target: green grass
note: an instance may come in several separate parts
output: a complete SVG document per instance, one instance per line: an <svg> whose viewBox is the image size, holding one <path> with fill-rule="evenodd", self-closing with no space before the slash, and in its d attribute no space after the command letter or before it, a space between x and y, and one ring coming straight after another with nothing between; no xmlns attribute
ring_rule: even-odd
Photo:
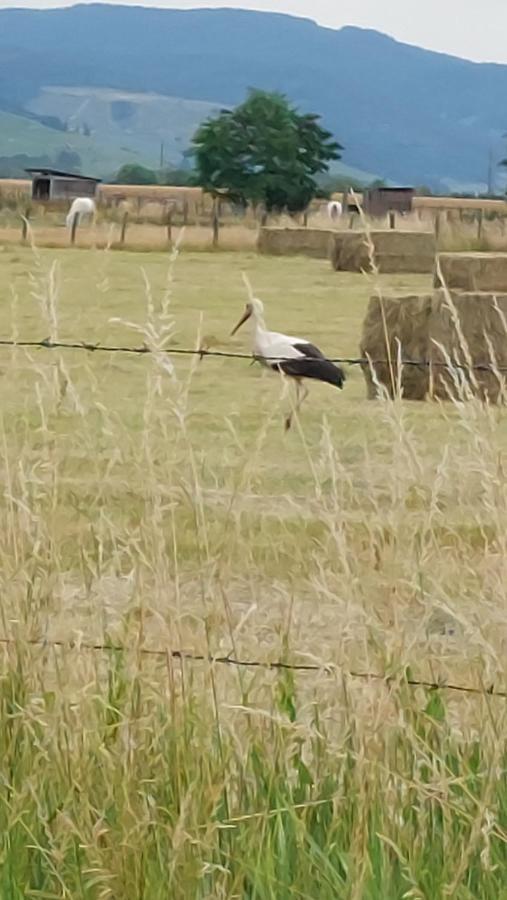
<svg viewBox="0 0 507 900"><path fill-rule="evenodd" d="M82 161L81 169L84 174L100 177L110 177L125 163L140 161L145 162L148 156L131 149L110 143L106 140L101 140L100 135L87 136L74 132L64 132L50 128L34 120L0 110L0 131L2 138L0 145L0 156L8 158L23 154L33 157L49 156L55 166L55 159L61 151L69 149L78 153Z"/></svg>
<svg viewBox="0 0 507 900"><path fill-rule="evenodd" d="M98 159L88 162L95 167L91 174L105 175L116 172L123 161L140 162L158 170L160 163L161 142L164 142L164 155L165 165L180 165L183 151L189 146L193 135L202 121L219 110L221 105L202 101L144 93L131 93L110 88L102 88L53 86L44 88L28 104L28 109L40 115L54 115L74 127L88 125L93 135L92 141L110 156L116 156L116 164L106 170L97 168L100 164ZM120 101L130 113L124 120L114 119L113 104Z"/></svg>
<svg viewBox="0 0 507 900"><path fill-rule="evenodd" d="M505 898L507 793L505 775L505 700L410 688L407 675L483 687L505 686L505 413L471 404L367 403L360 370L351 367L344 392L316 384L293 432L283 433L283 418L290 401L279 380L244 361L172 356L174 371L163 368L165 358L2 348L0 363L3 392L0 441L3 484L0 547L2 633L16 642L0 651L0 897L5 898L312 898ZM218 349L248 350L248 333L227 338L244 304L243 270L266 305L268 326L310 338L331 355L355 356L371 283L362 276L334 274L325 262L221 253L181 253L168 282L169 258L161 254L7 248L0 253L0 337L58 338L183 348L205 341ZM179 661L139 653L141 647L335 666L327 672L285 673ZM427 289L424 277L380 278L383 291ZM129 649L100 653L78 648L104 639ZM356 670L389 673L390 684L348 677ZM26 639L76 641L72 649L28 644Z"/></svg>

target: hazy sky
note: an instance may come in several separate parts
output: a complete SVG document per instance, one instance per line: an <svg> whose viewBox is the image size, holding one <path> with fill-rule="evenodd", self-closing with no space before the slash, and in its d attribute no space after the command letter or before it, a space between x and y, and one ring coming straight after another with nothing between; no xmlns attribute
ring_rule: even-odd
<svg viewBox="0 0 507 900"><path fill-rule="evenodd" d="M106 0L106 2L174 8L211 7L231 7L278 11L311 18L324 25L337 28L349 24L378 29L407 42L480 61L493 61L507 63L507 0L386 0L245 0L239 4L220 0L203 0L196 2L189 0L155 0ZM49 8L73 5L66 0L0 0L0 8L21 7ZM87 3L93 0L80 0Z"/></svg>

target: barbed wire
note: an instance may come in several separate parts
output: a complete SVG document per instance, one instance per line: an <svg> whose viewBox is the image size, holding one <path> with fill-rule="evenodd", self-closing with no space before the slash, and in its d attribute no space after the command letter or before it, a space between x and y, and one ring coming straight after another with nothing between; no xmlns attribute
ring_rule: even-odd
<svg viewBox="0 0 507 900"><path fill-rule="evenodd" d="M144 344L140 346L108 345L86 341L59 341L46 338L42 340L26 340L0 339L0 348L26 348L54 350L58 349L62 350L129 354L138 356L162 353L169 355L179 355L231 359L248 360L256 362L279 363L294 362L294 357L258 357L251 353L215 350L203 348L182 348L172 347L160 349L153 348ZM428 360L398 359L397 355L389 359L372 359L368 357L304 357L305 364L328 362L353 366L366 366L387 365L395 367L399 365L424 368L443 368L448 370L481 371L493 373L507 372L507 366L499 366L491 364L468 364Z"/></svg>
<svg viewBox="0 0 507 900"><path fill-rule="evenodd" d="M214 655L167 648L130 647L122 644L112 643L67 641L54 639L19 639L0 637L0 645L17 646L24 644L45 649L49 647L77 651L112 653L129 653L193 663L204 663L243 668L259 669L271 671L288 671L304 673L340 674L352 679L382 682L388 685L398 683L412 687L421 687L435 691L450 691L479 696L507 699L507 691L495 689L494 685L482 688L445 682L424 680L407 677L402 674L397 676L384 673L347 670L333 663L291 663L279 660L275 661L237 658L230 655Z"/></svg>
<svg viewBox="0 0 507 900"><path fill-rule="evenodd" d="M382 673L349 671L345 672L334 664L299 664L280 661L264 661L252 659L237 659L231 656L216 656L209 654L197 654L181 650L142 648L133 649L120 644L104 643L77 643L71 641L26 639L25 643L30 646L49 647L97 652L135 652L148 656L171 658L176 660L233 666L240 668L253 668L276 671L285 670L297 672L317 672L325 673L340 672L353 679L381 681L387 684L399 681L397 677ZM0 339L0 348L29 348L75 350L94 352L121 353L141 356L159 352L182 355L260 361L255 355L240 352L211 350L203 348L169 348L159 351L144 344L140 346L107 345L85 341L56 341L46 338L42 340L26 340ZM423 367L435 366L450 369L474 370L496 372L507 371L507 367L487 365L468 365L420 360L372 360L366 357L324 357L325 361L353 366L364 365L368 366L394 364ZM495 690L494 686L483 688L410 678L403 678L403 683L411 687L421 687L431 690L444 690L474 695L498 697L507 699L507 691ZM262 361L279 363L294 361L289 358L264 357ZM15 645L20 643L12 638L0 637L0 645ZM305 358L305 362L311 362L312 358ZM320 361L313 358L314 363Z"/></svg>

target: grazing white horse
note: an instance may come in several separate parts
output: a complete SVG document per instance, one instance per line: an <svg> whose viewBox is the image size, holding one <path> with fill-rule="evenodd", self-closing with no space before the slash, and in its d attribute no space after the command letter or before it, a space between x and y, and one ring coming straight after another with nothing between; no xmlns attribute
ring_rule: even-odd
<svg viewBox="0 0 507 900"><path fill-rule="evenodd" d="M343 210L342 204L338 201L330 201L327 206L327 210L329 218L334 221L342 216Z"/></svg>
<svg viewBox="0 0 507 900"><path fill-rule="evenodd" d="M75 214L78 214L78 224L80 224L82 217L89 217L91 223L95 222L96 212L96 205L93 199L89 198L76 198L73 201L66 219L66 226L71 229Z"/></svg>

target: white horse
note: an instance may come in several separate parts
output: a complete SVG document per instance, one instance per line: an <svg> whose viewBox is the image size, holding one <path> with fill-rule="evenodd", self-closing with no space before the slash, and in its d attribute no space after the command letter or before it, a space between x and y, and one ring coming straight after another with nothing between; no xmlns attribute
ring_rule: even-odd
<svg viewBox="0 0 507 900"><path fill-rule="evenodd" d="M78 215L78 224L80 224L83 217L88 217L91 224L95 222L96 214L96 204L92 198L83 197L74 199L71 206L68 214L66 218L66 224L68 228L71 228L75 216Z"/></svg>
<svg viewBox="0 0 507 900"><path fill-rule="evenodd" d="M327 209L328 217L333 221L334 221L342 216L343 210L342 204L338 200L328 202Z"/></svg>

